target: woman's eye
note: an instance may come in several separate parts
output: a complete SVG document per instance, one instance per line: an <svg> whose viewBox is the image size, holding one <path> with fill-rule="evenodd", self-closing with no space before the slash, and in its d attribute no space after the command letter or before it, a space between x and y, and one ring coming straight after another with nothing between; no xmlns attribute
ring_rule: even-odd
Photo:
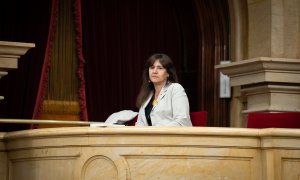
<svg viewBox="0 0 300 180"><path fill-rule="evenodd" d="M158 67L152 66L150 66L149 69L154 70L152 69L156 69L155 68L159 70L163 70L164 68L165 67L156 66Z"/></svg>

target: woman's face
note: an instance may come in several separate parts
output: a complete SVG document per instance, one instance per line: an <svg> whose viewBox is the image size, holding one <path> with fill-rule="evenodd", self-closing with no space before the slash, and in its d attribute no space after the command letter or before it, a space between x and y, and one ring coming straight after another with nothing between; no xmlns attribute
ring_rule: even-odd
<svg viewBox="0 0 300 180"><path fill-rule="evenodd" d="M153 65L149 67L149 78L151 82L155 85L162 85L166 82L169 75L167 72L167 71L161 64L159 60L156 60Z"/></svg>

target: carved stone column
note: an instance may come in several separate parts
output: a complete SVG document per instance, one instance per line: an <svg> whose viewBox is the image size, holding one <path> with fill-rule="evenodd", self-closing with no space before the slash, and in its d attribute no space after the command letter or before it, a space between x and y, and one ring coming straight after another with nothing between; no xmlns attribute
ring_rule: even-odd
<svg viewBox="0 0 300 180"><path fill-rule="evenodd" d="M8 71L11 69L17 69L18 67L18 59L23 55L31 48L35 47L35 44L31 43L11 42L4 41L0 41L0 78L8 74ZM0 100L5 98L2 96L0 96Z"/></svg>
<svg viewBox="0 0 300 180"><path fill-rule="evenodd" d="M258 58L250 59L216 66L222 73L228 75L230 78L231 86L241 86L241 91L242 99L244 99L245 105L242 111L243 113L264 111L270 112L271 111L287 111L300 112L300 60L298 59L275 58L265 57L260 57Z"/></svg>

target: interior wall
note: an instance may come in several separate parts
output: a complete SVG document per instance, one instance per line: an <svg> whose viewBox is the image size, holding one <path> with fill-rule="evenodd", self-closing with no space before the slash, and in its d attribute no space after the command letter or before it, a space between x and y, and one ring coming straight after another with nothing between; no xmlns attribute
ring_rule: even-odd
<svg viewBox="0 0 300 180"><path fill-rule="evenodd" d="M299 39L300 35L300 5L298 1L294 0L228 0L231 20L230 31L231 36L230 39L230 57L232 61L238 61L261 57L280 58L283 60L295 59L299 59L300 49L300 43ZM242 114L241 111L246 107L246 100L242 98L239 87L234 87L233 92L230 111L230 126L235 127L246 127L246 114Z"/></svg>

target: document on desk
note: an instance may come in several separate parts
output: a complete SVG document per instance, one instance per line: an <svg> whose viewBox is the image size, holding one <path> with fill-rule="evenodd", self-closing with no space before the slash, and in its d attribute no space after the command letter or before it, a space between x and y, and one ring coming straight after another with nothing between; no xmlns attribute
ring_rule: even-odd
<svg viewBox="0 0 300 180"><path fill-rule="evenodd" d="M118 126L124 126L126 125L120 124L110 124L103 122L96 122L98 123L94 122L96 123L92 123L91 122L90 127L103 127Z"/></svg>

